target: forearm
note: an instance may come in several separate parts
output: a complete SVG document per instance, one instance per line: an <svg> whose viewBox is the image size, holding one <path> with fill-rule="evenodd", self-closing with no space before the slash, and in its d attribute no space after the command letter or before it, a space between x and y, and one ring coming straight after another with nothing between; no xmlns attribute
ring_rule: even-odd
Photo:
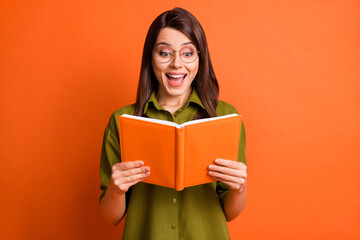
<svg viewBox="0 0 360 240"><path fill-rule="evenodd" d="M110 189L108 188L105 194L100 203L101 210L104 218L106 221L115 226L116 225L122 220L125 214L126 206L125 193L120 194L116 192L112 191L111 186Z"/></svg>
<svg viewBox="0 0 360 240"><path fill-rule="evenodd" d="M126 208L126 199L125 195L129 188L139 182L147 178L150 174L150 168L147 166L143 166L145 162L141 161L131 161L127 162L123 162L117 163L112 166L112 172L110 181L105 194L100 204L101 210L106 221L116 226L123 218L125 214Z"/></svg>
<svg viewBox="0 0 360 240"><path fill-rule="evenodd" d="M246 197L247 193L246 184L241 192L239 192L235 190L229 190L225 196L224 201L224 205L223 207L225 216L228 222L232 221L234 219L241 213L245 206L246 202Z"/></svg>

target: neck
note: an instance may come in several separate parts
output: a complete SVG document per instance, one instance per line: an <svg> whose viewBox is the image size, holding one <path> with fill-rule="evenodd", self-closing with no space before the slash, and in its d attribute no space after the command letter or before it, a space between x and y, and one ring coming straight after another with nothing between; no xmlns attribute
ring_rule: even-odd
<svg viewBox="0 0 360 240"><path fill-rule="evenodd" d="M168 94L161 91L161 89L158 90L156 97L159 105L163 107L167 110L169 110L168 108L172 109L171 110L170 112L173 112L175 107L177 109L183 106L187 101L191 93L192 89L193 88L189 88L185 93L179 96L173 96Z"/></svg>

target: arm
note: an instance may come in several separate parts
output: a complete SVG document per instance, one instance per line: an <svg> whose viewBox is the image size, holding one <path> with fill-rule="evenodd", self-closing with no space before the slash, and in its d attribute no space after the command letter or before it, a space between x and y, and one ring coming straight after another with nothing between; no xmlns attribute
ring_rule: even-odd
<svg viewBox="0 0 360 240"><path fill-rule="evenodd" d="M128 189L133 185L150 175L150 171L149 167L145 167L143 161L125 162L121 162L120 144L119 142L118 129L116 123L118 114L113 114L110 119L105 131L102 145L100 167L100 173L101 183L100 187L103 192L100 197L100 206L104 219L112 225L117 225L124 217L126 210L126 197Z"/></svg>
<svg viewBox="0 0 360 240"><path fill-rule="evenodd" d="M225 216L228 222L232 221L234 219L241 213L245 206L246 202L247 189L246 184L241 192L230 190L226 193L224 201L224 210Z"/></svg>
<svg viewBox="0 0 360 240"><path fill-rule="evenodd" d="M101 210L104 217L106 221L113 225L117 225L124 217L126 208L126 204L125 195L129 188L138 182L143 180L147 178L150 174L150 168L145 166L142 161L135 161L131 162L127 162L114 164L112 167L112 173L110 181L107 189L105 194L100 203Z"/></svg>
<svg viewBox="0 0 360 240"><path fill-rule="evenodd" d="M125 197L125 193L121 194L116 193L109 184L109 186L105 194L100 203L101 211L104 218L107 222L115 226L116 225L122 220L125 214L126 204Z"/></svg>
<svg viewBox="0 0 360 240"><path fill-rule="evenodd" d="M236 218L241 212L244 208L246 203L246 194L247 172L247 168L245 164L241 162L237 162L229 160L221 159L216 159L214 165L209 165L209 175L215 180L220 181L228 186L229 190L226 194L224 198L224 202L223 207L225 216L228 222Z"/></svg>
<svg viewBox="0 0 360 240"><path fill-rule="evenodd" d="M245 168L245 169L242 174L245 180L245 183L242 190L240 188L240 193L231 189L225 194L223 201L223 206L225 215L228 221L230 221L234 219L237 215L241 213L244 208L246 203L247 191L247 178L246 157L245 153L246 143L246 138L245 129L243 121L241 123L241 135L239 145L238 163L239 162L244 163L239 166L241 168Z"/></svg>

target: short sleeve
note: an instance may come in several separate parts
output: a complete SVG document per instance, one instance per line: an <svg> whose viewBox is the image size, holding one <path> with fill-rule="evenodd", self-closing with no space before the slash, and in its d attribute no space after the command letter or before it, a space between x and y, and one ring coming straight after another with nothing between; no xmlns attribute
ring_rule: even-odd
<svg viewBox="0 0 360 240"><path fill-rule="evenodd" d="M99 200L100 202L106 192L107 187L110 181L112 172L112 166L117 163L121 162L121 158L119 138L116 121L116 116L112 115L106 128L104 134L102 145L100 164L100 173L101 183L100 188L102 191ZM126 194L126 202L127 202L126 206L128 206L129 199L131 192L132 188L130 188Z"/></svg>
<svg viewBox="0 0 360 240"><path fill-rule="evenodd" d="M102 191L102 193L99 200L101 200L105 193L111 177L112 169L112 165L121 161L120 153L118 145L119 143L115 135L109 128L109 126L107 126L104 135L102 145L100 164L100 173L101 183L100 188Z"/></svg>
<svg viewBox="0 0 360 240"><path fill-rule="evenodd" d="M241 125L240 138L238 154L238 160L239 162L243 162L246 166L247 165L246 158L245 150L246 148L246 136L245 129L243 121L242 120ZM225 184L219 181L216 184L216 191L217 193L222 206L223 206L224 197L227 192L229 189L229 187Z"/></svg>

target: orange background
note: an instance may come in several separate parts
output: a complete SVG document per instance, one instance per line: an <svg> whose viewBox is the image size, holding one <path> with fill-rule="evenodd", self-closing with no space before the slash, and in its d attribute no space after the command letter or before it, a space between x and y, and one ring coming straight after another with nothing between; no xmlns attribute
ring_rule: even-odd
<svg viewBox="0 0 360 240"><path fill-rule="evenodd" d="M283 0L263 1L143 1L93 1L16 0L0 2L0 116L1 135L0 150L1 156L0 179L0 239L114 239L118 239L122 228L109 226L102 218L99 206L99 159L103 132L111 113L120 107L134 102L140 67L141 52L148 27L157 15L176 6L185 7L197 17L205 29L214 66L221 87L220 98L234 105L244 117L247 134L248 184L248 202L243 214L229 224L233 239L360 239L360 57L360 2L356 0L340 1L309 0L287 1Z"/></svg>

